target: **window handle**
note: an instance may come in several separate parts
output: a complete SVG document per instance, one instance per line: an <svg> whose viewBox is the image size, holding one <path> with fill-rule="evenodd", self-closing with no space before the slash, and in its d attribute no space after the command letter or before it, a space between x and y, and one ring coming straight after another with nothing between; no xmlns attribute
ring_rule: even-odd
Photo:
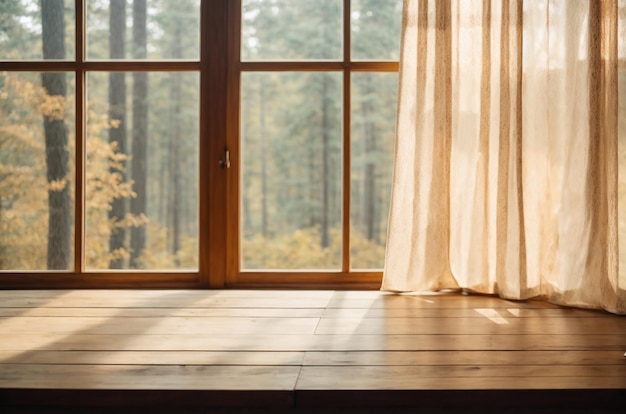
<svg viewBox="0 0 626 414"><path fill-rule="evenodd" d="M228 148L226 147L225 146L223 155L219 162L219 163L222 168L222 169L226 169L230 168L230 153Z"/></svg>

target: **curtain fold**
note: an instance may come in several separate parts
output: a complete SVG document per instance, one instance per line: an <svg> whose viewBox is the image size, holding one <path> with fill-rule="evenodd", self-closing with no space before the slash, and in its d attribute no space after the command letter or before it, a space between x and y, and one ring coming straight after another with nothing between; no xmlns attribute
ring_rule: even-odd
<svg viewBox="0 0 626 414"><path fill-rule="evenodd" d="M396 151L385 268L382 289L392 291L418 291L462 288L512 299L543 297L558 304L603 309L617 313L626 313L626 286L619 273L618 218L618 143L620 116L620 42L626 41L617 35L623 21L624 0L405 0L404 7Z"/></svg>

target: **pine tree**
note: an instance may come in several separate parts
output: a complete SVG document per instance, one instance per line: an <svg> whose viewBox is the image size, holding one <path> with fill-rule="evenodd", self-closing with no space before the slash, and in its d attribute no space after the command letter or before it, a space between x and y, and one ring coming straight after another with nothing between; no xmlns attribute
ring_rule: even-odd
<svg viewBox="0 0 626 414"><path fill-rule="evenodd" d="M49 270L65 270L70 268L70 249L72 217L71 210L69 174L68 129L62 117L44 116L44 124L48 189L48 246L47 265ZM64 4L63 0L41 0L43 59L65 59L65 37ZM65 98L67 94L67 81L65 73L54 73L46 72L41 75L42 79L42 85L49 95Z"/></svg>
<svg viewBox="0 0 626 414"><path fill-rule="evenodd" d="M133 120L132 149L132 178L136 195L131 201L131 213L137 217L146 215L147 195L147 152L148 130L148 74L144 72L133 72ZM145 59L147 55L147 9L146 0L133 0L133 59ZM130 250L130 268L141 268L140 257L146 244L146 228L142 226L135 226L131 228Z"/></svg>
<svg viewBox="0 0 626 414"><path fill-rule="evenodd" d="M126 131L126 91L125 72L109 72L109 116L112 126L109 130L109 141L122 154L127 154ZM125 199L117 198L113 200L108 216L111 226L111 233L109 241L109 249L111 256L110 269L120 269L124 267L124 260L123 251L125 247L126 232L123 222L126 212ZM110 5L109 58L114 59L125 59L126 8L126 0L111 0ZM111 174L119 174L121 182L126 180L126 162L121 160L121 169L111 167Z"/></svg>

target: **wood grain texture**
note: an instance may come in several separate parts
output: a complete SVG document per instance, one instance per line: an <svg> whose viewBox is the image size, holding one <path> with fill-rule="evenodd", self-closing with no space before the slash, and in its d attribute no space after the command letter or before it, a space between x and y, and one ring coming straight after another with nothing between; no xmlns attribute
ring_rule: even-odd
<svg viewBox="0 0 626 414"><path fill-rule="evenodd" d="M479 366L500 365L510 366L515 365L611 365L626 367L626 358L620 358L621 351L527 351L520 351L377 351L307 352L303 362L305 366L400 366L426 365L445 365L458 366L475 365Z"/></svg>
<svg viewBox="0 0 626 414"><path fill-rule="evenodd" d="M626 332L626 320L620 317L610 318L582 318L570 319L564 324L560 318L519 318L494 315L480 318L370 318L365 321L361 318L341 318L325 319L320 322L316 330L316 334L350 334L354 335L373 334L398 335L412 334L443 335L457 334L464 335L498 335L511 334L534 335L563 335L580 334L595 335L607 332Z"/></svg>
<svg viewBox="0 0 626 414"><path fill-rule="evenodd" d="M30 317L106 317L155 318L184 317L218 318L223 317L274 318L285 316L286 310L279 308L171 308L107 308L103 307L95 308L75 307L71 308L55 307L27 308L0 308L0 317L13 317L17 316ZM325 311L321 308L291 308L288 310L290 318L320 318Z"/></svg>
<svg viewBox="0 0 626 414"><path fill-rule="evenodd" d="M298 366L303 364L304 352L220 351L120 351L113 352L105 351L46 351L26 352L14 350L15 351L0 351L0 364L15 364L108 365L232 365L271 366L275 365Z"/></svg>
<svg viewBox="0 0 626 414"><path fill-rule="evenodd" d="M38 364L5 364L0 372L0 388L85 389L188 390L292 390L301 368L292 366L228 366L194 365L190 366L172 365L165 366L155 365L63 365Z"/></svg>
<svg viewBox="0 0 626 414"><path fill-rule="evenodd" d="M231 335L237 334L244 335L254 332L269 334L289 334L296 335L313 333L318 322L318 318L185 318L178 317L158 318L137 318L125 317L117 318L113 317L107 318L77 316L68 318L64 317L30 317L14 318L2 322L0 329L7 336L26 333L35 335L41 332L46 332L54 334L72 334L78 332L82 334L102 335L186 335L201 332L208 334Z"/></svg>
<svg viewBox="0 0 626 414"><path fill-rule="evenodd" d="M148 405L167 394L180 401L178 405L225 406L268 406L313 407L330 400L349 407L432 401L447 392L451 401L470 401L473 407L485 406L477 396L483 393L504 406L511 401L525 405L534 399L519 400L524 393L532 392L551 407L576 407L582 402L619 403L626 394L626 318L601 312L566 308L539 301L508 301L489 296L437 295L395 295L372 291L184 290L32 290L24 291L0 291L0 404L27 405L34 400L53 405L96 404L122 406L129 402Z"/></svg>
<svg viewBox="0 0 626 414"><path fill-rule="evenodd" d="M626 348L626 334L578 335L360 335L279 335L250 333L241 335L205 334L175 335L142 334L128 335L85 334L57 334L44 333L40 334L13 334L3 337L0 343L0 350L73 350L132 351L155 350L190 351L260 351L264 352L289 351L433 351L514 351L523 350L538 351L563 350L567 351L598 350L614 351L623 353Z"/></svg>
<svg viewBox="0 0 626 414"><path fill-rule="evenodd" d="M423 389L521 389L532 389L559 388L574 389L613 388L622 389L626 387L626 367L608 366L506 366L483 367L473 366L464 367L450 366L387 367L358 366L354 367L303 367L297 385L297 389L322 389L341 390L354 389L358 390L367 389L375 390L384 389L402 390Z"/></svg>

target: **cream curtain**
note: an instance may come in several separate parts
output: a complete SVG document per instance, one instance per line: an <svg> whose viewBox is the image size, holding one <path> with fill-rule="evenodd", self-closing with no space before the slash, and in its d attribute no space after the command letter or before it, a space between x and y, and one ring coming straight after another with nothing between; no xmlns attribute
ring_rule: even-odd
<svg viewBox="0 0 626 414"><path fill-rule="evenodd" d="M625 91L618 81L623 63L623 0L405 0L404 7L396 153L383 291L418 291L462 288L481 293L496 293L505 298L520 299L540 296L559 304L604 309L617 313L626 313L626 285L619 275L618 216L618 142L620 115L618 103Z"/></svg>

